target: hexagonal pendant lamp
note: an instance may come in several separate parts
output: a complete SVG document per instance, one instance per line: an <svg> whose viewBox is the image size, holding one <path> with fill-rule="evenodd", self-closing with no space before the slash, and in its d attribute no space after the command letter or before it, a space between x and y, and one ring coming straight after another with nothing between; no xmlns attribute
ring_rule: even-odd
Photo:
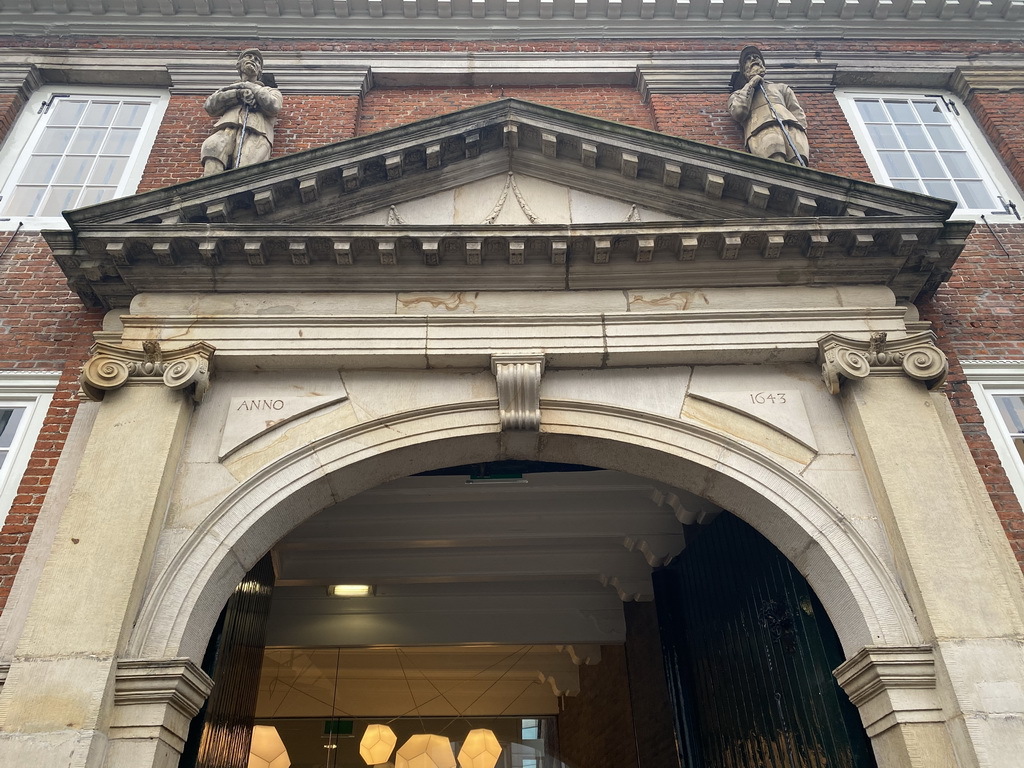
<svg viewBox="0 0 1024 768"><path fill-rule="evenodd" d="M401 747L396 754L395 768L456 768L456 760L449 739L435 734L417 734L410 737Z"/></svg>
<svg viewBox="0 0 1024 768"><path fill-rule="evenodd" d="M494 733L489 729L472 729L464 741L458 756L459 768L494 768L501 754L502 749Z"/></svg>

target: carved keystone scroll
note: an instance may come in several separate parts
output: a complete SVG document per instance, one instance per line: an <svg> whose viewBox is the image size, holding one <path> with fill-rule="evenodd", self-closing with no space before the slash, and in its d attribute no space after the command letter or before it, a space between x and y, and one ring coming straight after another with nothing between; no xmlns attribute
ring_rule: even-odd
<svg viewBox="0 0 1024 768"><path fill-rule="evenodd" d="M945 381L948 368L947 356L935 346L933 332L923 332L910 335L905 338L889 341L885 332L872 333L869 340L852 339L832 334L823 337L818 341L823 379L831 394L838 394L843 379L862 379L871 374L891 375L904 374L927 385L930 390L940 385Z"/></svg>
<svg viewBox="0 0 1024 768"><path fill-rule="evenodd" d="M502 430L537 431L540 426L540 383L544 368L544 355L533 355L501 356L492 356L492 370L497 380L500 419Z"/></svg>
<svg viewBox="0 0 1024 768"><path fill-rule="evenodd" d="M146 341L141 350L128 348L103 342L96 342L91 349L92 356L85 364L81 378L81 394L84 398L98 401L103 399L106 391L118 389L128 383L139 384L161 384L176 390L187 390L198 404L209 387L211 362L215 350L211 345L201 342L182 348L166 351L155 341Z"/></svg>

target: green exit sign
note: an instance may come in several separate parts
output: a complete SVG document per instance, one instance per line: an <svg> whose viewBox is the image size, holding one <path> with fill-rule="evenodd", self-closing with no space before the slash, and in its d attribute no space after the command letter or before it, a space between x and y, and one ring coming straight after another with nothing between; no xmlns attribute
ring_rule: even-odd
<svg viewBox="0 0 1024 768"><path fill-rule="evenodd" d="M349 737L353 736L353 732L354 720L332 719L324 721L324 726L323 735L328 736Z"/></svg>

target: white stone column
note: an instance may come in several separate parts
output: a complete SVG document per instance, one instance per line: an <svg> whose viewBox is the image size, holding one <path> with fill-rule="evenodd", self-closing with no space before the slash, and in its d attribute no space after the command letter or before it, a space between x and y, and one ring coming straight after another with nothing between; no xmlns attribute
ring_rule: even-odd
<svg viewBox="0 0 1024 768"><path fill-rule="evenodd" d="M193 405L208 385L212 348L203 344L168 352L151 342L138 351L99 342L83 373L83 393L103 401L87 444L0 697L0 765L97 768L104 764L118 684L124 691L126 672L117 665L138 609ZM195 678L194 690L203 691L203 679L197 670L177 675ZM153 754L160 748L168 739L155 738ZM164 706L180 703L171 695Z"/></svg>
<svg viewBox="0 0 1024 768"><path fill-rule="evenodd" d="M946 371L945 357L935 348L929 333L889 342L882 333L865 342L828 336L821 343L824 380L834 392L841 389L842 406L892 548L896 567L928 647L923 649L865 649L836 671L855 702L873 738L882 766L915 766L1006 767L1020 765L1024 738L1024 581L945 394L928 391L942 382ZM926 691L931 673L921 668L933 662L934 666L934 701ZM935 707L941 708L942 735L930 721Z"/></svg>

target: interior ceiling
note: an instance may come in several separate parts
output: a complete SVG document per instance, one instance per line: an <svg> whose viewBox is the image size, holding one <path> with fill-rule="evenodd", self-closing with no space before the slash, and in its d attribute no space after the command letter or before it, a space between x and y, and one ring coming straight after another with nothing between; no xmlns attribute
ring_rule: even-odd
<svg viewBox="0 0 1024 768"><path fill-rule="evenodd" d="M625 641L621 601L652 599L650 571L676 557L697 525L708 522L720 510L694 495L615 471L540 471L528 465L521 478L497 482L475 481L465 474L407 476L325 509L295 529L272 550L277 576L267 644L278 647L467 645L488 643L538 645L600 645ZM328 584L372 584L376 592L373 597L342 599L327 596ZM489 464L492 476L503 469Z"/></svg>

